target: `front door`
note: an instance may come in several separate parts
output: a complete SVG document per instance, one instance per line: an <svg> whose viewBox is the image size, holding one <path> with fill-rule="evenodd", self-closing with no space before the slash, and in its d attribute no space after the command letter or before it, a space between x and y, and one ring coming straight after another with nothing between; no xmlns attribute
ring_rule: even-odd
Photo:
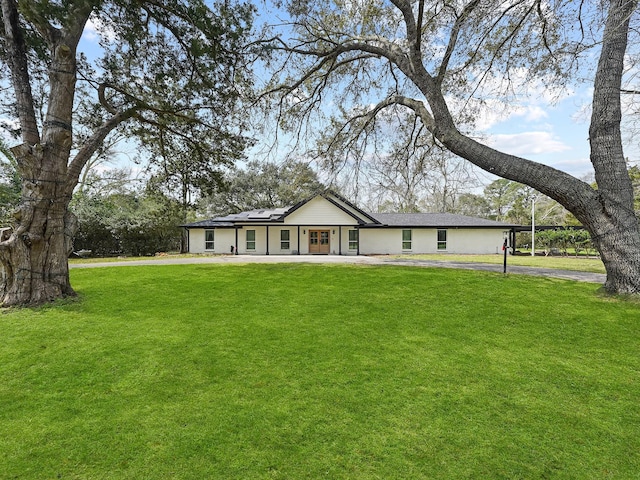
<svg viewBox="0 0 640 480"><path fill-rule="evenodd" d="M309 254L329 254L330 250L330 230L309 230Z"/></svg>

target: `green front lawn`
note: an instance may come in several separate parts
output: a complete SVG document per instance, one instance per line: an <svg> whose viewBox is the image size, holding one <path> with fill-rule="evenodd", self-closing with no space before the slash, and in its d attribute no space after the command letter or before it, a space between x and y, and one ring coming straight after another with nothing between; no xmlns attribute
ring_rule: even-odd
<svg viewBox="0 0 640 480"><path fill-rule="evenodd" d="M72 271L72 280L81 300L38 309L8 311L0 319L0 479L35 479L281 479L637 478L640 466L640 305L597 296L598 285L478 272L386 266L246 264L98 268Z"/></svg>
<svg viewBox="0 0 640 480"><path fill-rule="evenodd" d="M515 255L517 256L507 255L507 261L508 265L526 266L597 273L605 273L605 269L602 261L598 258L573 257L569 256L541 256ZM456 262L479 263L502 264L504 259L502 254L473 255L471 254L417 254L415 255L400 255L390 256L389 258L422 260L449 261Z"/></svg>

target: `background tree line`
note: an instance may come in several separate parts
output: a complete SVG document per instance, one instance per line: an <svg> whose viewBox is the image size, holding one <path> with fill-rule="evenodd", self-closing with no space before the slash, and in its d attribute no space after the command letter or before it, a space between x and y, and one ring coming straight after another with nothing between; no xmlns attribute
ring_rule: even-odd
<svg viewBox="0 0 640 480"><path fill-rule="evenodd" d="M198 219L209 218L254 209L290 206L326 188L327 184L320 181L320 174L307 163L296 161L279 165L254 160L241 167L233 166L204 182L201 175L198 181L202 195L187 197L182 189L174 190L175 182L171 177L152 173L143 180L133 180L131 171L123 169L94 169L83 176L70 205L79 222L74 244L74 251L89 250L96 256L129 255L138 256L153 255L159 252L184 251L182 224ZM369 183L361 191L361 207L373 212L449 212L523 225L531 224L532 204L535 200L535 220L537 225L568 227L580 225L574 216L558 203L525 185L504 179L498 179L486 184L480 193L473 193L478 182L469 171L452 176L449 169L424 171L426 165L445 165L440 151L434 157L396 152L397 156L375 163L376 172L384 175L388 182ZM11 213L20 201L20 180L15 168L15 160L4 144L0 143L0 220L3 227L11 223ZM582 230L560 228L536 233L536 244L540 250L578 253L592 249L588 233ZM633 166L629 169L635 188L636 210L640 212L640 168ZM517 238L517 248L528 248L531 244L530 232L520 232ZM339 184L331 187L345 193Z"/></svg>
<svg viewBox="0 0 640 480"><path fill-rule="evenodd" d="M313 171L306 164L296 163L279 166L267 163L250 162L243 168L233 167L206 186L207 194L186 200L180 191L178 195L171 195L170 189L158 188L161 180L158 176L150 176L142 187L136 189L128 182L118 182L105 185L98 180L89 188L79 190L74 196L70 209L78 216L79 227L74 246L76 250L84 249L91 250L94 255L152 255L159 252L185 251L182 224L201 218L208 218L258 208L281 207L294 204L324 188Z"/></svg>
<svg viewBox="0 0 640 480"><path fill-rule="evenodd" d="M20 201L0 246L0 259L7 279L2 288L4 305L35 304L74 295L66 260L79 222L70 206L84 171L117 134L145 150L150 184L142 191L176 200L184 223L195 200L209 197L234 178L225 176L253 143L249 123L271 124L286 135L292 153L319 161L329 184L360 204L405 211L423 210L427 204L438 211L468 210L472 200L488 216L525 216L527 192L504 205L486 204L463 189L469 182L469 164L508 181L495 185L499 199L517 189L507 182L521 182L564 205L590 232L608 273L604 289L613 293L640 293L640 227L634 207L633 182L624 153L621 131L622 95L636 95L635 79L627 67L637 61L638 0L586 4L567 1L547 3L537 0L444 2L407 0L348 2L269 1L264 7L278 9L277 24L254 28L254 20L262 11L251 2L187 0L160 2L109 0L74 0L70 2L41 2L34 0L0 0L0 82L0 116L16 140L11 150L21 184ZM593 86L588 143L597 186L548 165L492 148L488 139L477 135L479 114L498 104L507 109L516 98L538 82L564 90L584 78ZM255 105L266 114L266 122L253 118ZM99 39L90 46L86 44L86 32ZM133 231L147 224L131 222ZM131 212L155 210L136 207Z"/></svg>

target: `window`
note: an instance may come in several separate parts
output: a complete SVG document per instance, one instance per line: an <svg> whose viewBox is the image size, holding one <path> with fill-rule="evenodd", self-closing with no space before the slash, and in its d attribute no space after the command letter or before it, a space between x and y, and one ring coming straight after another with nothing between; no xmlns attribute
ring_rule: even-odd
<svg viewBox="0 0 640 480"><path fill-rule="evenodd" d="M214 230L205 230L205 250L214 250Z"/></svg>
<svg viewBox="0 0 640 480"><path fill-rule="evenodd" d="M255 230L247 230L246 233L246 249L249 250L255 250L256 248L256 244L255 237L256 239Z"/></svg>
<svg viewBox="0 0 640 480"><path fill-rule="evenodd" d="M405 250L411 250L412 246L412 230L402 230L402 249Z"/></svg>
<svg viewBox="0 0 640 480"><path fill-rule="evenodd" d="M437 232L437 249L440 250L446 250L447 248L447 230L440 230L440 228Z"/></svg>
<svg viewBox="0 0 640 480"><path fill-rule="evenodd" d="M280 233L280 238L281 236L280 243L280 249L283 250L289 250L290 248L290 231L288 230L281 230Z"/></svg>
<svg viewBox="0 0 640 480"><path fill-rule="evenodd" d="M358 248L358 241L359 239L358 230L349 230L348 235L349 233L349 250L357 250Z"/></svg>

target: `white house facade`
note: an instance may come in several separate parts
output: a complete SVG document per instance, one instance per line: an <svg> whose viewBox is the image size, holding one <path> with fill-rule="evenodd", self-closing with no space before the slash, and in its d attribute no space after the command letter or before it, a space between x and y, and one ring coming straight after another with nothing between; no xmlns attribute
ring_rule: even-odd
<svg viewBox="0 0 640 480"><path fill-rule="evenodd" d="M346 255L455 253L464 254L485 254L501 252L506 239L513 239L515 225L467 216L448 214L417 213L413 214L391 213L374 214L365 212L334 192L326 191L291 207L253 210L183 225L188 231L190 253L257 255L307 255L311 254Z"/></svg>

